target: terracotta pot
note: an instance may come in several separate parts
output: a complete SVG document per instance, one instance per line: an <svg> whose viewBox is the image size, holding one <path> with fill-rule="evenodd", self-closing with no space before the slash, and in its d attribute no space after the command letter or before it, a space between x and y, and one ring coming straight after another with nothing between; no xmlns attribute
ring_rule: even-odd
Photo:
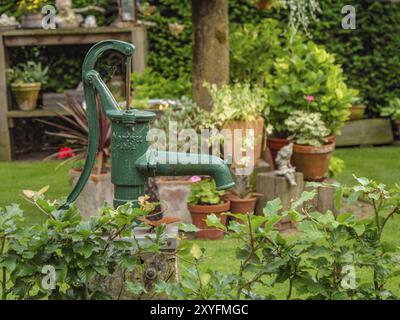
<svg viewBox="0 0 400 320"><path fill-rule="evenodd" d="M231 154L233 157L233 165L241 160L242 156L243 156L241 150L235 150L242 147L241 143L236 143L234 139L234 129L242 129L242 141L246 137L248 129L254 129L254 138L255 138L253 154L248 156L252 156L255 165L260 158L263 148L264 127L264 118L260 117L253 121L231 121L224 124L223 129L227 130L231 133L226 137L226 141L231 148L229 150L225 150L225 154Z"/></svg>
<svg viewBox="0 0 400 320"><path fill-rule="evenodd" d="M84 220L88 220L89 218L97 213L98 209L102 208L105 202L112 204L113 200L114 187L111 181L111 172L101 174L91 174L86 184L81 193L77 199L75 203L81 214ZM74 186L76 184L80 176L82 171L80 170L71 169L69 173Z"/></svg>
<svg viewBox="0 0 400 320"><path fill-rule="evenodd" d="M270 155L271 155L274 166L276 169L276 164L275 160L278 152L281 148L289 144L291 141L285 138L280 138L268 137L267 141L267 145L270 151ZM326 137L328 143L334 143L335 141L335 136L331 135L331 136ZM292 156L291 161L292 165L296 167L296 161L294 157ZM269 160L267 159L263 159L267 161Z"/></svg>
<svg viewBox="0 0 400 320"><path fill-rule="evenodd" d="M324 145L318 146L314 146L302 145L294 144L293 149L293 159L296 167L296 171L302 172L304 176L304 180L309 181L320 181L324 180L327 176L329 167L329 162L331 155L335 148L335 143L331 141Z"/></svg>
<svg viewBox="0 0 400 320"><path fill-rule="evenodd" d="M215 205L199 205L187 204L191 214L193 223L197 228L202 229L201 231L196 232L196 238L203 239L217 240L222 239L223 235L223 231L217 229L212 227L207 226L205 221L208 215L213 213L218 216L225 225L227 216L225 215L221 215L221 213L228 211L230 207L230 201L225 199L225 202L221 204Z"/></svg>
<svg viewBox="0 0 400 320"><path fill-rule="evenodd" d="M360 105L353 105L350 109L350 116L349 120L359 120L364 118L364 115L366 107L365 105L358 104Z"/></svg>
<svg viewBox="0 0 400 320"><path fill-rule="evenodd" d="M257 197L253 197L245 198L244 199L234 196L229 196L229 195L225 198L230 201L231 205L230 206L230 212L233 213L254 213Z"/></svg>
<svg viewBox="0 0 400 320"><path fill-rule="evenodd" d="M21 21L21 27L25 29L39 29L43 28L42 23L43 15L40 13L30 13L23 15Z"/></svg>
<svg viewBox="0 0 400 320"><path fill-rule="evenodd" d="M25 83L21 84L10 84L15 97L18 107L23 111L31 111L36 109L39 92L41 87L41 83Z"/></svg>

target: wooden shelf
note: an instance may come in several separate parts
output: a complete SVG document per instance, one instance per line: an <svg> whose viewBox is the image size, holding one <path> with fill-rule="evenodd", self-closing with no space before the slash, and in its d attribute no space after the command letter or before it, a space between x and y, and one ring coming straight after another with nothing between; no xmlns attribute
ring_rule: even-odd
<svg viewBox="0 0 400 320"><path fill-rule="evenodd" d="M11 110L11 99L6 83L5 70L11 66L10 55L10 51L12 47L28 46L63 46L85 44L92 44L104 40L113 39L125 41L133 43L136 49L133 59L133 69L139 73L143 72L146 65L146 58L147 42L146 29L144 25L135 25L127 27L107 27L47 30L39 29L29 29L6 30L0 31L0 160L12 160L12 143L9 131L13 124L13 119L20 118L52 117L65 111L39 109L28 112L17 110Z"/></svg>
<svg viewBox="0 0 400 320"><path fill-rule="evenodd" d="M45 30L43 29L26 29L6 31L0 33L4 40L4 45L7 47L32 46L45 45L65 45L90 44L111 38L113 39L125 41L131 41L134 30L142 30L143 26L134 26L130 27L122 27L124 28L110 27L82 28Z"/></svg>
<svg viewBox="0 0 400 320"><path fill-rule="evenodd" d="M15 110L11 110L7 112L7 117L10 118L23 118L42 117L51 117L59 115L68 115L69 113L65 110L61 109L59 110L55 110L35 109L37 110L29 111Z"/></svg>

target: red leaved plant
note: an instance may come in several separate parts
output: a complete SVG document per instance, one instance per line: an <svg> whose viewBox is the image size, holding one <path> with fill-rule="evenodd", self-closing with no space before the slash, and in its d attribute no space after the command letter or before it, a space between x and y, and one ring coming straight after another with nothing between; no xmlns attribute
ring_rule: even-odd
<svg viewBox="0 0 400 320"><path fill-rule="evenodd" d="M88 127L88 120L86 111L82 104L77 102L75 99L70 99L68 106L59 104L62 109L66 111L67 115L58 113L58 117L64 121L60 124L55 122L44 120L37 120L59 130L58 132L51 132L47 131L46 134L58 137L64 138L66 142L71 148L70 152L74 155L63 162L63 163L80 160L85 158L87 153L89 128ZM111 123L106 117L98 100L96 105L99 125L99 143L97 151L97 161L96 170L98 174L107 172L107 165L111 150ZM52 159L60 157L60 151L53 153L45 159Z"/></svg>

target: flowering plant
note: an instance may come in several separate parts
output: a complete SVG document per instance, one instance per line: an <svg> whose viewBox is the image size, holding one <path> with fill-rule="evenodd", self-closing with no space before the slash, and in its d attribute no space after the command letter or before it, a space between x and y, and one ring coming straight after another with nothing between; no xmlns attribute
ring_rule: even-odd
<svg viewBox="0 0 400 320"><path fill-rule="evenodd" d="M40 13L42 9L42 8L46 3L48 1L44 0L20 0L18 4L20 10L27 13Z"/></svg>
<svg viewBox="0 0 400 320"><path fill-rule="evenodd" d="M310 113L303 111L294 111L290 117L284 121L287 128L290 133L289 139L294 140L298 144L315 146L319 146L327 141L325 137L329 135L330 131L322 120L320 113Z"/></svg>

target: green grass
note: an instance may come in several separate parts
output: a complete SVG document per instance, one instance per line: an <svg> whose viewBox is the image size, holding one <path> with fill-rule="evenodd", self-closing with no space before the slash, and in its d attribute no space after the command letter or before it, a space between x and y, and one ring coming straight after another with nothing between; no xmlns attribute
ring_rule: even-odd
<svg viewBox="0 0 400 320"><path fill-rule="evenodd" d="M353 174L359 177L361 176L365 176L369 178L386 184L393 187L395 183L400 183L400 147L376 147L374 148L352 148L340 149L335 152L335 156L339 157L345 161L346 169L337 178L341 183L349 185L355 184L352 175Z"/></svg>
<svg viewBox="0 0 400 320"><path fill-rule="evenodd" d="M27 189L36 191L47 185L51 186L46 195L49 199L56 199L68 195L71 189L68 173L69 167L63 165L56 170L59 163L58 161L47 161L25 162L0 162L0 175L1 179L0 190L0 207L4 207L12 203L18 203L22 209L26 212L26 219L28 223L38 222L44 218L42 213L33 205L31 204L22 197L22 190Z"/></svg>
<svg viewBox="0 0 400 320"><path fill-rule="evenodd" d="M43 217L39 210L24 200L21 196L21 190L26 189L37 190L46 185L51 185L46 197L53 199L67 196L71 189L68 173L69 168L65 166L55 170L59 162L55 161L40 161L36 162L0 162L0 175L1 179L0 192L0 208L12 203L19 203L26 213L27 223L38 223ZM336 178L342 183L352 185L354 181L352 174L368 177L391 186L400 181L400 148L394 147L381 147L377 148L363 148L341 149L336 151L335 155L343 159L346 164L346 170ZM232 240L210 241L196 241L199 245L206 248L207 258L201 269L218 270L222 272L236 271L240 263L235 257L236 242ZM400 228L400 216L390 222L384 235L385 240L400 246L400 238L397 233ZM276 288L275 294L283 299L287 286L282 285ZM389 286L399 294L398 285L400 279L397 279Z"/></svg>

